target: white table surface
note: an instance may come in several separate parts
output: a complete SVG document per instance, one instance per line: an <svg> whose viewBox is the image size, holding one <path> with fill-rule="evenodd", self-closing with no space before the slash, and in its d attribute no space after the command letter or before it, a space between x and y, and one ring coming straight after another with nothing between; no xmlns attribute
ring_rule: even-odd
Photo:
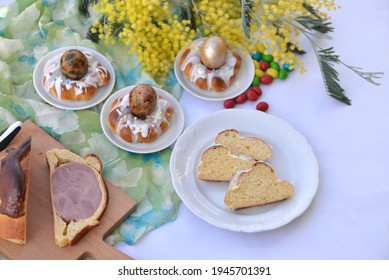
<svg viewBox="0 0 389 280"><path fill-rule="evenodd" d="M387 76L380 80L382 84L378 87L366 82L344 67L337 68L341 76L342 85L352 102L352 107L342 104L326 95L317 61L311 48L304 42L307 54L303 56L307 72L302 75L295 71L284 81L276 80L271 86L262 86L263 93L262 100L268 102L270 106L268 113L284 119L305 136L312 147L318 159L320 175L318 192L311 205L303 215L281 228L259 233L238 233L218 228L197 217L182 203L179 209L178 217L174 222L168 223L142 237L135 246L117 245L120 250L137 259L359 259L389 259L389 90ZM331 13L335 30L331 44L344 62L362 68L367 71L381 71L389 73L389 2L385 0L361 1L338 1L342 9ZM202 100L185 91L180 101L185 113L186 128L205 115L224 109L222 103ZM250 102L238 107L255 109L255 103Z"/></svg>
<svg viewBox="0 0 389 280"><path fill-rule="evenodd" d="M177 219L148 233L133 246L117 244L117 248L136 259L313 259L389 259L389 90L387 77L379 81L383 84L377 87L366 82L344 67L338 67L343 87L354 105L347 106L327 96L324 87L316 58L307 41L302 42L308 53L303 57L307 72L303 75L293 71L285 82L277 80L270 86L262 86L263 92L262 100L271 104L268 113L283 119L304 135L312 147L318 159L320 172L319 188L315 198L306 212L294 221L278 229L257 233L238 233L218 228L200 219L181 204ZM333 46L343 61L351 65L362 67L365 71L381 71L389 73L389 4L388 0L356 1L337 0L343 9L331 13L335 30L331 43L325 46ZM222 103L202 100L185 91L180 100L185 113L185 127L189 126L205 115L224 109ZM254 109L256 103L249 102L238 107ZM7 0L0 3L11 2Z"/></svg>

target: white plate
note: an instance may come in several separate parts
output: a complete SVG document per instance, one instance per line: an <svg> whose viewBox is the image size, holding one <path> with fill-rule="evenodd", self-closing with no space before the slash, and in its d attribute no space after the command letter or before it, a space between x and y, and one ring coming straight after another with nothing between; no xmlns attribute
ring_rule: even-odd
<svg viewBox="0 0 389 280"><path fill-rule="evenodd" d="M236 50L242 58L242 64L237 76L227 89L221 92L217 92L212 90L203 90L197 87L186 78L184 74L180 69L180 59L182 55L185 50L183 50L178 53L174 65L174 69L177 79L184 89L196 96L202 99L213 101L217 101L229 99L233 98L244 92L252 83L255 73L255 68L252 59L250 55L243 55L243 52L240 50Z"/></svg>
<svg viewBox="0 0 389 280"><path fill-rule="evenodd" d="M37 64L34 70L33 76L33 80L34 86L40 97L48 103L54 106L62 109L75 110L80 110L89 108L94 106L98 104L107 98L111 92L114 86L115 82L115 73L113 68L111 64L105 56L98 52L92 49L84 47L76 46L69 46L54 50L43 57ZM43 71L47 61L62 52L70 49L75 49L91 53L101 64L104 67L109 71L110 75L110 80L108 84L102 87L98 88L95 94L90 100L76 101L61 100L56 97L50 93L46 91L43 82Z"/></svg>
<svg viewBox="0 0 389 280"><path fill-rule="evenodd" d="M304 212L310 204L318 188L318 162L310 146L304 137L285 121L269 114L258 111L246 109L231 109L218 112L203 118L183 132L177 141L171 157L170 168L174 187L186 206L196 215L209 223L218 227L234 231L247 232L258 232L278 228L290 222ZM239 210L234 212L224 206L224 195L228 188L228 183L202 181L197 179L197 168L203 151L213 144L214 137L221 131L230 128L234 128L240 131L241 135L248 135L257 136L268 142L273 148L273 156L268 162L274 169L278 177L289 181L295 185L295 192L290 199L280 202L248 209Z"/></svg>
<svg viewBox="0 0 389 280"><path fill-rule="evenodd" d="M102 108L100 118L101 125L104 133L111 142L120 148L127 151L143 154L155 152L162 150L173 144L182 132L184 125L184 113L178 101L169 93L157 87L153 87L158 95L159 95L171 103L174 109L174 112L172 120L167 130L160 135L156 140L150 143L129 143L124 140L118 135L112 132L108 126L107 121L112 104L116 98L130 92L135 86L129 86L118 91L111 95L105 102Z"/></svg>

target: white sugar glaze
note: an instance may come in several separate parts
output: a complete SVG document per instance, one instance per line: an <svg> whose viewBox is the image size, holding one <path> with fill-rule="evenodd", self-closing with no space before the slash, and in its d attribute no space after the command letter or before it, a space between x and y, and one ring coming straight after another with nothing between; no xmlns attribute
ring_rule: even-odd
<svg viewBox="0 0 389 280"><path fill-rule="evenodd" d="M130 128L133 138L133 142L137 142L138 138L138 133L141 133L142 137L146 138L149 134L152 129L154 129L158 136L162 133L160 126L162 122L169 123L165 116L167 108L171 107L170 103L166 100L161 98L158 95L157 103L155 108L151 114L147 116L145 120L138 118L132 114L131 109L129 103L129 99L130 95L126 93L126 95L119 97L117 104L113 107L111 111L116 110L120 117L120 118L116 127L116 133L119 134L122 128Z"/></svg>
<svg viewBox="0 0 389 280"><path fill-rule="evenodd" d="M237 62L237 60L233 55L231 51L227 50L227 57L226 61L224 65L217 69L210 70L201 62L200 55L200 49L205 39L201 39L193 42L190 47L190 51L186 57L180 68L181 71L184 71L188 64L192 64L190 72L190 82L195 83L197 79L202 78L207 80L208 89L212 89L211 82L213 77L219 77L224 81L227 86L229 86L231 77L234 75L234 68Z"/></svg>
<svg viewBox="0 0 389 280"><path fill-rule="evenodd" d="M94 57L91 53L87 52L83 52L88 60L88 72L82 79L78 80L74 80L66 78L62 73L60 67L60 62L63 52L48 60L44 68L44 73L45 80L44 85L45 89L49 92L54 85L59 99L61 99L62 91L63 88L69 89L74 88L76 95L79 95L83 93L85 89L92 86L97 88L102 86L102 78L106 78L108 75L107 69L100 65L100 64Z"/></svg>

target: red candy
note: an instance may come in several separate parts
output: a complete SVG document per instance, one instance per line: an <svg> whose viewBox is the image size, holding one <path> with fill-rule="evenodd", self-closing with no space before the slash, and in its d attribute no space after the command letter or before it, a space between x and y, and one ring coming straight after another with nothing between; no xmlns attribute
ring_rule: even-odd
<svg viewBox="0 0 389 280"><path fill-rule="evenodd" d="M251 101L256 101L259 97L256 91L252 90L248 90L246 93L247 99Z"/></svg>
<svg viewBox="0 0 389 280"><path fill-rule="evenodd" d="M260 87L256 86L254 86L250 89L256 92L259 98L262 94L262 91Z"/></svg>
<svg viewBox="0 0 389 280"><path fill-rule="evenodd" d="M269 107L268 103L264 102L260 102L256 105L256 109L260 111L266 112L267 111Z"/></svg>
<svg viewBox="0 0 389 280"><path fill-rule="evenodd" d="M235 98L235 102L238 104L242 104L242 103L246 102L247 99L246 94L242 93L244 94L242 94Z"/></svg>
<svg viewBox="0 0 389 280"><path fill-rule="evenodd" d="M233 108L235 105L236 104L234 100L230 99L231 100L225 100L223 104L226 109Z"/></svg>
<svg viewBox="0 0 389 280"><path fill-rule="evenodd" d="M260 65L260 68L262 71L266 71L269 67L270 69L270 65L269 63L265 61L261 61L259 67Z"/></svg>
<svg viewBox="0 0 389 280"><path fill-rule="evenodd" d="M261 83L267 85L271 84L273 80L273 78L269 75L266 74L260 78Z"/></svg>

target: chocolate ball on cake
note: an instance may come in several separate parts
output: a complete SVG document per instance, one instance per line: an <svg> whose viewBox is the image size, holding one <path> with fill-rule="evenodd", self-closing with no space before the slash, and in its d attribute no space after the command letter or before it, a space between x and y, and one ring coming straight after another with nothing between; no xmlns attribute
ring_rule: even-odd
<svg viewBox="0 0 389 280"><path fill-rule="evenodd" d="M75 80L79 80L85 76L87 74L88 70L88 60L86 56L80 51L75 49L72 49L65 51L61 57L60 64L61 73L67 78L70 79Z"/></svg>
<svg viewBox="0 0 389 280"><path fill-rule="evenodd" d="M130 95L130 108L133 115L141 119L144 119L153 112L156 106L157 102L157 94L153 87L145 84L141 84L136 86L131 90Z"/></svg>
<svg viewBox="0 0 389 280"><path fill-rule="evenodd" d="M203 43L200 49L200 54L201 62L206 66L211 69L216 69L220 67L226 62L227 54L227 50L228 50L226 42L220 37L218 36L211 36L206 39Z"/></svg>

